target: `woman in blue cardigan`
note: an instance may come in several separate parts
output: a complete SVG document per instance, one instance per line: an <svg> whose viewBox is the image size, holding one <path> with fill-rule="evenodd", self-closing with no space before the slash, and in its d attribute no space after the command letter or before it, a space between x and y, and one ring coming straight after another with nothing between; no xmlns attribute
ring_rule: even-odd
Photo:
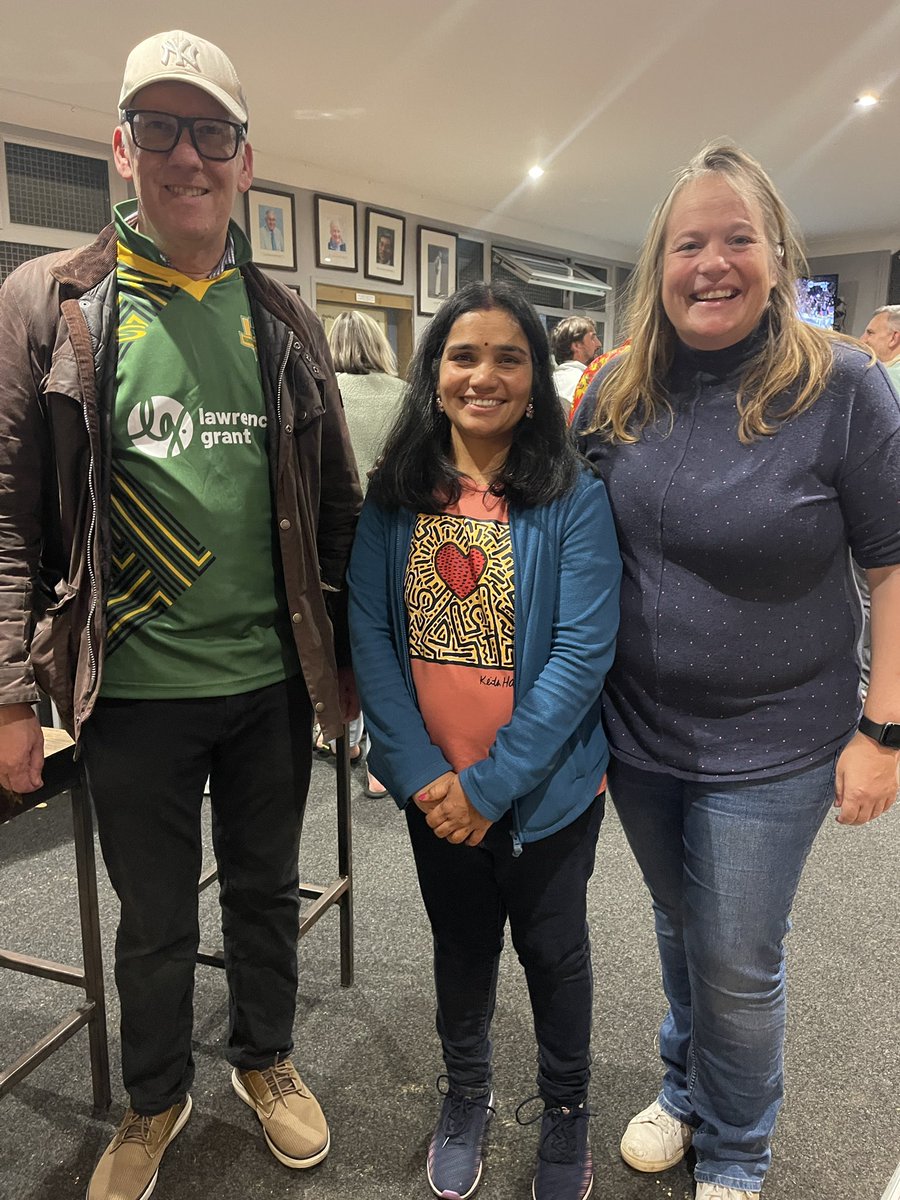
<svg viewBox="0 0 900 1200"><path fill-rule="evenodd" d="M586 1103L589 1079L592 988L585 899L603 810L607 746L599 715L599 695L613 655L621 566L604 485L581 462L570 443L552 382L548 342L535 310L513 288L478 283L463 288L445 302L427 328L412 365L407 396L370 485L352 557L349 593L355 670L371 736L371 768L405 810L423 899L433 928L437 1021L446 1069L444 1100L427 1157L428 1180L436 1196L468 1198L481 1180L484 1133L493 1111L490 1028L506 919L527 978L538 1044L538 1093L543 1105L534 1193L536 1200L583 1200L593 1184Z"/></svg>

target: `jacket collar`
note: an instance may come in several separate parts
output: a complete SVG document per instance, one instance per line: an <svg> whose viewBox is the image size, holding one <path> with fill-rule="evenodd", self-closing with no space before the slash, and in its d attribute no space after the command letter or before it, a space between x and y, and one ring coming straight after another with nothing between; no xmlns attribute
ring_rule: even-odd
<svg viewBox="0 0 900 1200"><path fill-rule="evenodd" d="M51 273L59 282L63 290L71 290L78 295L94 286L115 268L117 237L114 223L110 223L100 233L94 242L73 251L68 255L61 258L51 267Z"/></svg>

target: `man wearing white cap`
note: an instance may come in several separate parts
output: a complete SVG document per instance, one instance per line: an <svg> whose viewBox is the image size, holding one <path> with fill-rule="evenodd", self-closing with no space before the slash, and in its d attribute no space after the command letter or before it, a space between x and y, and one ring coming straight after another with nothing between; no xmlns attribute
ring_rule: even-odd
<svg viewBox="0 0 900 1200"><path fill-rule="evenodd" d="M235 69L220 49L185 31L149 37L128 57L113 145L116 168L136 192L91 246L29 261L0 290L0 472L8 512L0 528L0 785L31 791L41 784L42 737L31 706L41 684L79 744L97 813L103 855L121 906L116 949L124 1080L131 1107L93 1174L87 1200L144 1200L153 1190L163 1153L191 1114L193 977L198 943L197 884L201 866L200 808L209 776L229 998L227 1054L237 1095L256 1112L273 1155L287 1167L310 1167L325 1158L331 1142L325 1116L290 1061L297 981L298 845L309 780L312 716L332 739L356 707L346 641L344 574L361 496L324 330L296 294L266 278L252 263L246 236L230 219L234 201L253 181L247 105Z"/></svg>

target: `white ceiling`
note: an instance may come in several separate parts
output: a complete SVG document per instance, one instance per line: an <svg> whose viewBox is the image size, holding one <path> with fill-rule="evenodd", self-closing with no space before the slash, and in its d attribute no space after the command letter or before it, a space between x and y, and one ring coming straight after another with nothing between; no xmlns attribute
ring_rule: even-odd
<svg viewBox="0 0 900 1200"><path fill-rule="evenodd" d="M161 29L184 28L222 44L237 66L249 98L258 176L428 215L432 218L585 251L630 256L673 172L707 139L726 134L758 156L778 183L816 252L900 247L900 8L897 0L639 0L615 2L512 0L270 0L256 5L228 0L159 0L152 5L38 1L4 5L0 51L0 120L107 141L126 54L134 42ZM883 96L883 104L865 113L853 108L854 97L869 88ZM535 161L547 170L537 184L524 177Z"/></svg>

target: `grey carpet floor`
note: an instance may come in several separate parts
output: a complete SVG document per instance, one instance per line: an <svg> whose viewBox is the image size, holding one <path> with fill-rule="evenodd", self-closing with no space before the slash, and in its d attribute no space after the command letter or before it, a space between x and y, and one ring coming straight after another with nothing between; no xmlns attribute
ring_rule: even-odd
<svg viewBox="0 0 900 1200"><path fill-rule="evenodd" d="M327 914L300 944L301 983L295 1032L297 1063L328 1114L334 1143L327 1161L310 1171L287 1171L266 1151L254 1116L233 1094L222 1052L227 1005L222 973L204 966L197 969L194 1113L165 1159L155 1194L162 1200L298 1197L325 1200L370 1196L425 1200L424 1155L439 1101L434 1084L441 1067L434 1031L429 942L402 819L391 803L366 800L354 771L356 981L351 989L340 988L336 911ZM788 947L790 991L786 1101L779 1120L764 1200L879 1200L900 1159L900 894L900 805L889 817L861 830L840 829L830 818L814 848L796 905ZM660 1176L634 1173L620 1161L616 1148L625 1122L655 1096L661 1072L653 1041L664 1006L659 984L649 903L613 811L604 822L590 901L596 987L592 1137L596 1200L686 1200L694 1194L688 1163ZM111 967L116 905L99 867L115 1104L105 1120L92 1117L86 1032L77 1035L0 1102L0 1197L4 1200L73 1200L84 1195L92 1167L124 1112L116 1033L118 1017ZM0 828L0 946L72 962L79 944L69 806L63 799ZM492 1125L481 1195L486 1200L529 1198L537 1127L521 1128L514 1120L515 1106L534 1091L534 1048L526 990L513 952L506 948L495 1031L497 1117ZM71 988L0 970L0 1061L9 1064L72 1006ZM330 763L316 762L301 858L304 878L322 883L335 873L334 772ZM207 892L201 903L205 939L216 940L216 898Z"/></svg>

